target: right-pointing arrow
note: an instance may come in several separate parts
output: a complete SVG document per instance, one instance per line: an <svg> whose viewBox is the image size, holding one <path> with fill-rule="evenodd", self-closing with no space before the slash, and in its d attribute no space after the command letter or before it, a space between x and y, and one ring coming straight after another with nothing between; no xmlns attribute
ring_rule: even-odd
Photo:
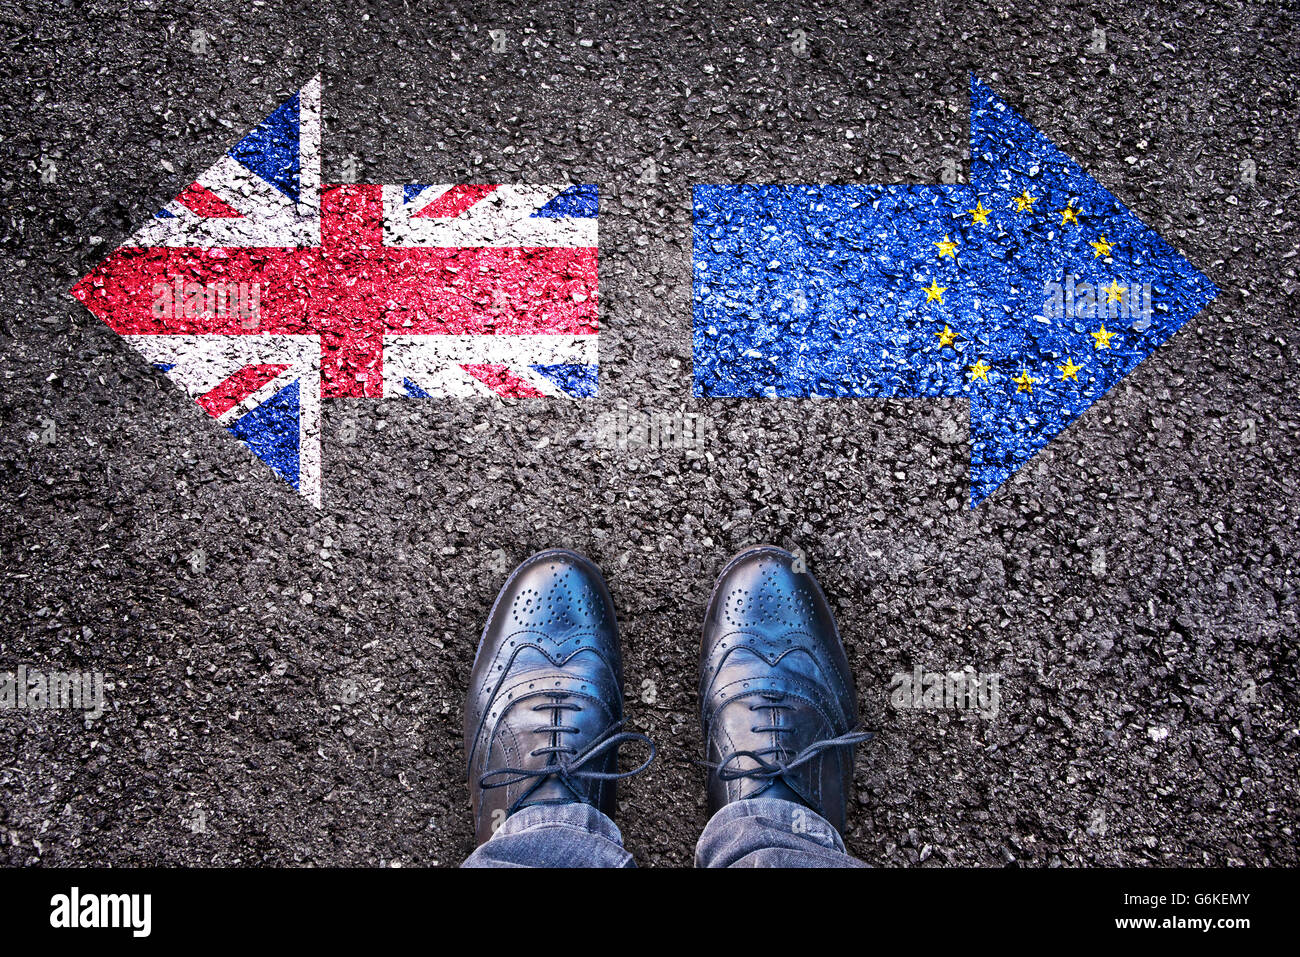
<svg viewBox="0 0 1300 957"><path fill-rule="evenodd" d="M1158 235L984 85L972 78L970 186L705 186L695 188L694 351L696 394L708 396L969 396L972 505L980 502L1215 297L1217 289Z"/></svg>

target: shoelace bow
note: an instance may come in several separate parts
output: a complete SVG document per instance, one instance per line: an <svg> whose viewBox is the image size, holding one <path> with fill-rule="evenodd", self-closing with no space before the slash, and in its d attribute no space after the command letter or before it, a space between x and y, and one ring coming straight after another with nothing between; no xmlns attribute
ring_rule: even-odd
<svg viewBox="0 0 1300 957"><path fill-rule="evenodd" d="M873 738L872 732L850 731L839 735L812 742L788 760L768 760L771 755L785 755L787 750L779 746L757 750L732 751L716 764L705 761L700 763L718 772L719 779L727 781L749 778L764 780L775 780L797 769L830 749L841 747L850 747ZM750 711L763 710L773 711L792 710L794 706L786 703L778 696L764 696L770 698L766 703L748 706ZM753 733L769 732L777 735L793 730L793 725L774 723L750 727ZM754 762L754 766L746 767L732 764L746 758Z"/></svg>
<svg viewBox="0 0 1300 957"><path fill-rule="evenodd" d="M582 794L580 782L616 780L638 775L647 769L657 753L652 739L642 733L621 731L626 721L620 720L612 723L581 750L563 743L563 733L577 734L581 729L562 724L562 711L582 711L582 705L562 700L565 695L557 695L551 703L536 705L530 710L554 712L552 724L533 729L534 733L550 733L558 743L531 751L530 756L551 755L547 764L537 768L503 768L487 771L479 779L479 788L490 789L505 787L535 778L535 785L527 789L512 805L507 813L512 813L548 778L556 778L575 794ZM629 771L601 772L583 767L621 744L634 741L644 743L651 751L641 766Z"/></svg>

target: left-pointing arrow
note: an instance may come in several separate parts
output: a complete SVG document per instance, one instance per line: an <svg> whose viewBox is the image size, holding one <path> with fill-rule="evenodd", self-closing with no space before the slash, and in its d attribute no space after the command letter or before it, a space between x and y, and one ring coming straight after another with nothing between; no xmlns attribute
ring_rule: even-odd
<svg viewBox="0 0 1300 957"><path fill-rule="evenodd" d="M320 404L322 399L496 395L514 398L591 396L597 384L597 194L594 186L574 185L320 184L321 80L318 76L276 109L72 289L72 293L313 504L321 504Z"/></svg>
<svg viewBox="0 0 1300 957"><path fill-rule="evenodd" d="M924 186L700 186L694 194L694 354L696 394L708 396L966 396L970 399L971 505L979 503L1213 298L1216 287L1129 210L984 85L971 78L971 184Z"/></svg>

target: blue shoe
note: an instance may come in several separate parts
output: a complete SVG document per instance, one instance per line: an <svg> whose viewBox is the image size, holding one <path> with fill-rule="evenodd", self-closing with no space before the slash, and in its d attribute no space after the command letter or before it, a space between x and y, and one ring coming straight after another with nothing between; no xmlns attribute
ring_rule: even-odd
<svg viewBox="0 0 1300 957"><path fill-rule="evenodd" d="M642 734L623 732L622 669L617 624L609 591L597 567L582 555L555 548L531 556L511 574L497 598L484 629L472 671L465 713L464 737L477 842L485 843L508 816L529 805L582 802L613 816L616 803L616 780L642 772L654 757L654 745ZM651 755L634 771L618 772L618 746L631 740L649 745Z"/></svg>
<svg viewBox="0 0 1300 957"><path fill-rule="evenodd" d="M852 677L832 613L818 584L810 573L796 570L792 554L768 545L743 551L724 568L716 584L705 616L700 665L700 707L709 771L708 800L710 815L726 804L755 797L782 798L810 807L842 832L851 793L855 745L872 737L857 731L857 706Z"/></svg>

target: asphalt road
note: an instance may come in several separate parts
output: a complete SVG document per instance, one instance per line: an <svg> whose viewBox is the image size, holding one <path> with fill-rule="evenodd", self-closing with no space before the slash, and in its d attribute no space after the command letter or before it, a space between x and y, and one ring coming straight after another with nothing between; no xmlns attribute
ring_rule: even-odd
<svg viewBox="0 0 1300 957"><path fill-rule="evenodd" d="M107 712L88 727L72 712L0 712L0 860L8 864L456 865L472 848L459 722L464 687L481 623L508 569L532 551L557 544L587 553L605 569L623 626L630 723L660 742L659 762L624 788L619 823L642 865L685 866L705 817L694 674L700 620L713 576L735 550L764 541L802 550L836 608L874 742L860 753L849 849L876 865L1297 864L1297 489L1300 413L1297 391L1297 11L1238 2L809 5L575 1L520 12L503 5L213 3L7 3L2 10L0 276L0 665L105 672ZM601 397L593 402L334 402L324 406L325 507L317 512L209 421L65 291L262 116L319 70L325 77L325 181L380 182L587 182L601 184ZM710 182L939 183L947 162L966 175L969 73L973 70L1219 285L1220 297L984 504L968 510L965 401L706 401L691 398L690 186ZM997 716L891 708L891 675L968 667L1002 676ZM710 428L703 449L620 449L598 439L598 421L622 400L635 410L702 415Z"/></svg>

